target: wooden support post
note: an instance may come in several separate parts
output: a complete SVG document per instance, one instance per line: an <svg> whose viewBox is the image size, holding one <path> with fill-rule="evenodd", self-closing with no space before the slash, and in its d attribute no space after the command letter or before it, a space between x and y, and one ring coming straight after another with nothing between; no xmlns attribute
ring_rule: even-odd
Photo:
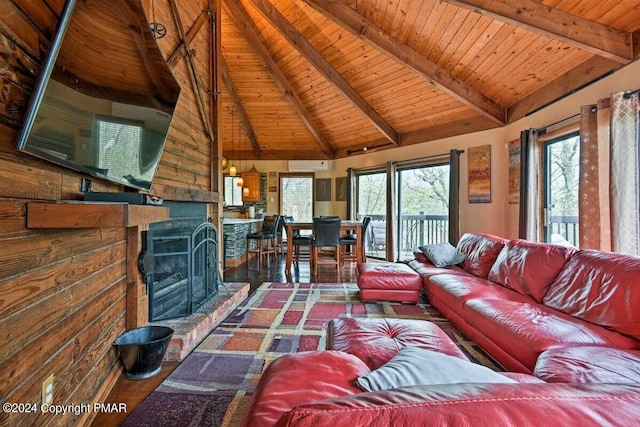
<svg viewBox="0 0 640 427"><path fill-rule="evenodd" d="M127 263L126 267L127 273L127 284L126 303L127 307L126 322L127 330L148 325L148 295L147 290L138 266L138 259L142 249L142 243L141 232L146 230L146 226L137 226L133 227L127 227Z"/></svg>

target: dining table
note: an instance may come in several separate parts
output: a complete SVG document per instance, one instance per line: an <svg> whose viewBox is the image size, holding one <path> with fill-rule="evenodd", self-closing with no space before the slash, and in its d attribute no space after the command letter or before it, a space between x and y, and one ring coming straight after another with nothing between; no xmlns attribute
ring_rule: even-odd
<svg viewBox="0 0 640 427"><path fill-rule="evenodd" d="M363 225L362 221L348 220L341 220L340 230L342 235L348 232L355 232L356 236L356 260L359 264L365 262L363 247L363 240L362 229ZM313 230L314 226L313 222L303 222L291 221L286 223L287 247L287 254L285 271L289 272L292 264L293 244L293 239L289 236L293 236L296 231L307 230Z"/></svg>

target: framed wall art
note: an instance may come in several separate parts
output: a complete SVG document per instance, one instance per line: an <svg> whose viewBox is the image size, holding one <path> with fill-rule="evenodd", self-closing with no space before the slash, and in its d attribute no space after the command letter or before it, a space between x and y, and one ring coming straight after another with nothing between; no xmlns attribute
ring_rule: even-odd
<svg viewBox="0 0 640 427"><path fill-rule="evenodd" d="M346 201L347 199L347 178L346 176L344 177L336 177L335 180L335 200L338 201Z"/></svg>
<svg viewBox="0 0 640 427"><path fill-rule="evenodd" d="M469 148L468 167L468 195L469 203L491 203L491 145L485 145L478 147Z"/></svg>
<svg viewBox="0 0 640 427"><path fill-rule="evenodd" d="M331 201L331 178L319 178L315 180L315 186L316 184L315 193L316 194L315 199L317 201Z"/></svg>
<svg viewBox="0 0 640 427"><path fill-rule="evenodd" d="M508 186L508 204L520 204L520 140L516 139L508 143L509 163L509 167L508 171L509 175Z"/></svg>

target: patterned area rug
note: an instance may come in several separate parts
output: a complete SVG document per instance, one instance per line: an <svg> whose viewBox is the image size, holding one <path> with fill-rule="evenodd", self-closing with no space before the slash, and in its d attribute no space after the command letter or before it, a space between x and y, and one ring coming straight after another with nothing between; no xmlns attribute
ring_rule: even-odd
<svg viewBox="0 0 640 427"><path fill-rule="evenodd" d="M471 360L497 370L503 370L477 346L428 304L407 305L386 302L374 303L361 303L356 284L302 284L264 283L245 301L188 356L127 418L122 426L238 426L249 405L252 392L261 374L272 360L289 353L325 349L325 325L329 320L339 317L387 317L421 319L435 322L443 329Z"/></svg>

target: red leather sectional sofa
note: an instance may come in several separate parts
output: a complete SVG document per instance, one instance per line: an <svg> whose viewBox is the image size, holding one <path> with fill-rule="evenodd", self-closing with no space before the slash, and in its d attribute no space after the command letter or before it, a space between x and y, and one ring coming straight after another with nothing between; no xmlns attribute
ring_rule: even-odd
<svg viewBox="0 0 640 427"><path fill-rule="evenodd" d="M561 348L578 346L630 350L640 350L640 258L616 253L582 250L555 245L528 242L523 240L508 240L486 234L468 233L462 237L457 247L466 254L466 259L458 266L435 268L422 253L416 253L416 259L407 263L422 276L424 291L430 303L511 372L533 373L540 354L546 351L554 352Z"/></svg>
<svg viewBox="0 0 640 427"><path fill-rule="evenodd" d="M611 425L616 426L640 425L640 258L515 240L510 241L493 236L475 233L464 235L457 247L468 256L460 266L436 268L420 253L408 264L421 275L425 292L431 303L507 368L515 372L503 374L517 383L464 383L406 387L363 393L353 380L382 366L401 348L411 346L434 350L454 357L467 358L430 322L398 319L337 319L328 324L327 351L306 352L287 355L271 363L261 377L244 421L244 426L423 426L522 425L572 427Z"/></svg>

